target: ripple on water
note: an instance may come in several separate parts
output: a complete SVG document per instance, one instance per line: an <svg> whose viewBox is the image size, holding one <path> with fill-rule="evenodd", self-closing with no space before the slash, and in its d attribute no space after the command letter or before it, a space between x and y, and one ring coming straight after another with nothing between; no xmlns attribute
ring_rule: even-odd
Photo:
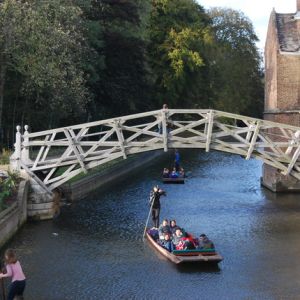
<svg viewBox="0 0 300 300"><path fill-rule="evenodd" d="M202 151L181 151L182 163L189 176L184 185L164 185L168 196L162 198L161 218L175 218L179 224L192 233L198 234L204 232L210 236L225 259L218 267L201 267L194 264L178 267L167 261L142 241L142 235L149 208L148 203L149 191L154 184L160 183L160 173L163 166L170 165L173 159L172 154L164 156L141 171L98 191L86 199L63 209L60 217L53 221L27 224L8 246L18 248L28 280L26 298L31 299L203 299L296 299L300 294L300 269L297 263L300 246L300 203L295 195L275 195L260 188L261 163L252 159L247 161L238 156L216 152L206 153Z"/></svg>

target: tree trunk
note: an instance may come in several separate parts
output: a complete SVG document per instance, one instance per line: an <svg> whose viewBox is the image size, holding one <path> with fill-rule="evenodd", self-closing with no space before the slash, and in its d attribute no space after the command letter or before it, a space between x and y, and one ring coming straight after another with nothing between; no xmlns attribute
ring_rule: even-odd
<svg viewBox="0 0 300 300"><path fill-rule="evenodd" d="M0 146L3 141L3 115L4 97L4 90L5 82L6 66L2 63L2 65L0 65ZM3 63L3 60L1 60L2 61Z"/></svg>

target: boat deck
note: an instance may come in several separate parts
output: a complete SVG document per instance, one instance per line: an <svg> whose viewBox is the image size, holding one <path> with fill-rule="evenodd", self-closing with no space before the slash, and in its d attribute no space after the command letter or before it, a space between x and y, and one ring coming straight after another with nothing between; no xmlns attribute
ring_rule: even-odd
<svg viewBox="0 0 300 300"><path fill-rule="evenodd" d="M150 244L152 246L160 253L171 261L176 264L179 264L191 262L216 263L220 263L223 259L224 258L220 255L214 250L179 250L181 251L176 250L172 253L158 244L147 231L146 233L146 237Z"/></svg>

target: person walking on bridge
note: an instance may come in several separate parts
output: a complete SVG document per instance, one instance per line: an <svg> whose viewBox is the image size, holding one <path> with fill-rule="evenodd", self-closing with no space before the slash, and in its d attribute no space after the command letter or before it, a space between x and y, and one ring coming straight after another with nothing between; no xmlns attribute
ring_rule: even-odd
<svg viewBox="0 0 300 300"><path fill-rule="evenodd" d="M155 228L158 228L159 226L160 206L161 208L160 201L160 197L163 196L161 195L166 196L166 192L157 186L154 186L150 193L150 198L149 203L152 209L151 212L153 224Z"/></svg>

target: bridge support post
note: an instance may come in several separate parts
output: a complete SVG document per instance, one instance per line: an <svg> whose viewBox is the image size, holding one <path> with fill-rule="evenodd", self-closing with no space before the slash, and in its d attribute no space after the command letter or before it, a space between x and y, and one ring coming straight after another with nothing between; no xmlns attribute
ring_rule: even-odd
<svg viewBox="0 0 300 300"><path fill-rule="evenodd" d="M59 209L61 197L60 193L56 191L50 194L48 193L32 178L30 181L31 186L31 190L28 201L27 208L27 213L28 217L37 220L43 220L52 219L59 213Z"/></svg>
<svg viewBox="0 0 300 300"><path fill-rule="evenodd" d="M22 159L22 161L25 163L29 163L31 162L29 156L29 147L25 146L25 148L24 146L21 153ZM25 129L24 134L24 142L27 143L29 142L28 133L29 135L28 129L28 125L25 125L24 128Z"/></svg>
<svg viewBox="0 0 300 300"><path fill-rule="evenodd" d="M288 17L292 19L290 14L278 14L273 10L270 17L265 47L265 94L264 117L265 120L299 126L300 122L300 109L299 96L300 86L299 82L300 70L300 58L298 50L299 42L295 44L291 43L286 43L283 41L292 40L296 40L292 37L298 37L300 33L300 22L297 18L293 18L293 30L290 29L291 23L287 25L282 21ZM267 187L276 192L281 191L300 191L300 181L289 175L284 175L275 168L265 164L263 168L263 173L262 184ZM268 132L274 136L273 142L281 142L280 135L279 137L275 128ZM293 162L288 168L285 173L289 173L293 167ZM291 156L295 155L292 151Z"/></svg>
<svg viewBox="0 0 300 300"><path fill-rule="evenodd" d="M300 192L300 181L295 178L295 177L288 174L291 170L293 166L292 159L290 164L285 172L280 171L276 168L266 164L263 165L263 174L261 180L261 184L265 187L269 189L274 192ZM299 114L279 112L278 113L266 111L264 115L264 119L275 122L288 124L296 126L299 124L300 119ZM269 129L270 133L275 135L273 137L273 142L281 142L281 136L276 137L276 128L273 129ZM287 147L285 153L291 156L295 155L294 151L291 147ZM292 141L291 140L291 145L298 142L299 133L297 131L294 137Z"/></svg>
<svg viewBox="0 0 300 300"><path fill-rule="evenodd" d="M289 175L285 175L279 170L273 167L266 164L264 164L263 167L263 175L261 179L261 185L269 189L274 192L300 192L300 185L299 180L298 180L294 177Z"/></svg>
<svg viewBox="0 0 300 300"><path fill-rule="evenodd" d="M21 138L22 140L20 129L21 131L21 126L18 125L16 128L17 129L16 136L16 141L14 145L14 153L11 155L10 160L10 167L11 171L16 172L20 172L21 168Z"/></svg>

